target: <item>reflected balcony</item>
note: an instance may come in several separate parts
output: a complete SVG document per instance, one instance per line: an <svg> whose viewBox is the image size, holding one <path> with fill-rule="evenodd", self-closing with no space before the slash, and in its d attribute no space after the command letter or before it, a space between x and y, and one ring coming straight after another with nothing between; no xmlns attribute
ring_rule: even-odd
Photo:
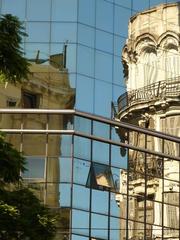
<svg viewBox="0 0 180 240"><path fill-rule="evenodd" d="M156 82L154 83L141 88L136 89L128 92L126 92L119 97L117 102L118 106L118 116L122 116L124 112L128 112L132 110L141 109L147 107L155 107L159 106L163 109L167 105L173 102L174 103L178 102L180 99L180 76L178 76L178 77L162 81Z"/></svg>

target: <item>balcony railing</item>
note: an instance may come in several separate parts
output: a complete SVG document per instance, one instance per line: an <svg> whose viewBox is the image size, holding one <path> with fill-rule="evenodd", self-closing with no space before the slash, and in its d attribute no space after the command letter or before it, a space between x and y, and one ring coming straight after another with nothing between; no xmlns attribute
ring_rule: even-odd
<svg viewBox="0 0 180 240"><path fill-rule="evenodd" d="M125 93L118 98L118 110L119 112L123 110L127 107L134 105L138 103L142 103L152 101L156 101L161 99L164 100L169 97L173 98L175 97L179 97L180 95L180 77L179 77L168 80L156 82L150 85L146 86L145 87L130 91Z"/></svg>

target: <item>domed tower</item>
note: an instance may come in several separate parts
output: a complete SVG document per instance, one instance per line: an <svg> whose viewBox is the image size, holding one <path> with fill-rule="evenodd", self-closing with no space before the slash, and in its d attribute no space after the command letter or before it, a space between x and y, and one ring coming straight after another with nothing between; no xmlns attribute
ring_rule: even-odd
<svg viewBox="0 0 180 240"><path fill-rule="evenodd" d="M176 136L180 136L180 46L179 42L180 30L180 3L174 3L172 4L162 4L131 17L129 24L129 29L128 38L122 52L122 60L124 68L124 76L127 88L127 92L118 98L118 111L117 118L122 121L137 125L141 127L152 129ZM172 239L179 239L179 162L168 159L163 159L150 155L146 155L146 170L144 162L145 155L141 152L129 150L128 154L129 160L129 173L128 177L129 199L129 212L131 221L128 223L129 229L129 234L128 239L159 239ZM139 147L143 147L147 144L152 151L163 152L175 156L179 156L179 149L178 144L168 141L163 144L161 140L153 137L147 137L143 134L132 132L127 133L119 130L121 140L127 140L132 144ZM120 203L120 208L125 206L123 199ZM144 220L146 217L146 233L144 230ZM162 224L165 230L162 237ZM121 150L121 155L125 152ZM146 185L144 182L146 176ZM122 235L120 239L124 239Z"/></svg>

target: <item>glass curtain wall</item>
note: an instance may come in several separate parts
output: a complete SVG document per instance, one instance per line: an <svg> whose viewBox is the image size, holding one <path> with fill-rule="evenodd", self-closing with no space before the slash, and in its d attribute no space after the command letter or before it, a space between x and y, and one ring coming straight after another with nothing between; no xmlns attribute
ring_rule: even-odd
<svg viewBox="0 0 180 240"><path fill-rule="evenodd" d="M73 122L71 116L66 121L53 115L49 117L45 116L39 119L39 125L31 124L31 130L47 128L53 130L74 129L90 136L81 135L43 134L8 134L7 138L19 149L26 154L28 162L28 170L23 177L29 186L42 201L56 211L60 211L61 218L58 235L63 239L82 240L95 240L143 239L152 239L153 235L160 239L174 231L175 237L179 234L177 225L179 220L174 224L174 215L178 220L179 204L176 193L170 194L169 187L179 188L178 182L174 179L165 177L162 169L165 163L163 155L158 161L158 167L149 172L147 168L149 159L157 159L154 154L132 149L133 157L129 159L129 165L127 161L129 152L123 147L101 139L102 138L115 141L116 143L120 142L116 129L108 124L94 120L76 116ZM23 21L28 37L24 38L22 48L30 62L49 67L48 74L53 74L49 64L57 63L52 57L58 56L58 68L72 89L75 89L75 108L84 111L108 117L112 114L111 105L126 89L124 82L124 75L121 60L122 49L128 37L128 22L130 17L138 12L149 8L160 3L165 3L174 1L146 0L140 1L132 0L4 0L0 0L1 14L10 13L19 17ZM152 178L156 178L161 187L162 199L157 201L149 191ZM143 182L141 190L134 194L132 186L128 185L129 179L136 181L138 177ZM22 118L13 114L16 124L14 128L22 128ZM140 170L132 161L137 159L141 160ZM159 216L154 215L153 209L159 209ZM57 108L57 106L48 104L46 108ZM38 140L40 146L37 150L34 145ZM144 135L144 148L147 148L146 139ZM164 142L160 151L164 152ZM99 138L90 138L91 134ZM153 188L158 187L155 181ZM60 80L63 86L63 76ZM32 124L34 121L29 115ZM129 211L134 208L134 212Z"/></svg>

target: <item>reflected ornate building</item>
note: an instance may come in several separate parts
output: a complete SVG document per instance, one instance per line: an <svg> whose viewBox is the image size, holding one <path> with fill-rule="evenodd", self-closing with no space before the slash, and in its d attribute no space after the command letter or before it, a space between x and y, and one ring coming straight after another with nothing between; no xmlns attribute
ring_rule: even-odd
<svg viewBox="0 0 180 240"><path fill-rule="evenodd" d="M171 4L163 4L143 12L139 13L131 18L129 24L129 32L127 41L122 53L122 59L124 67L124 75L127 87L127 92L119 97L118 102L118 113L117 118L122 121L137 125L141 127L155 130L180 137L180 53L179 36L180 6L178 2ZM168 158L163 158L150 154L145 153L138 151L128 150L129 166L129 171L121 172L122 182L120 192L122 194L126 194L126 187L128 186L127 198L119 198L120 213L121 217L128 218L127 224L123 226L128 228L128 238L122 234L120 239L179 239L179 162ZM179 147L176 143L149 136L139 132L125 131L120 128L119 133L121 140L137 147L149 149L158 152L162 152L174 156L179 156ZM120 153L123 155L123 148ZM127 211L123 211L126 207Z"/></svg>
<svg viewBox="0 0 180 240"><path fill-rule="evenodd" d="M50 118L47 114L36 114L32 112L28 114L16 114L12 113L8 114L1 114L0 119L0 129L27 129L27 132L20 136L16 134L7 134L6 139L25 155L26 159L26 170L22 175L24 182L34 193L44 204L53 209L56 213L60 214L60 219L58 227L62 230L69 228L70 209L66 208L61 209L59 184L60 180L60 167L61 145L62 137L59 135L32 134L33 130L54 129L65 129L69 119L65 116L54 114L52 114ZM37 61L30 64L30 68L29 79L17 84L1 84L0 89L0 109L5 108L18 109L22 108L29 109L42 109L72 109L74 105L75 91L70 86L68 76L68 70L64 68L60 61L63 56L59 55L50 56L49 64L41 64ZM57 239L64 239L63 236L57 234Z"/></svg>

